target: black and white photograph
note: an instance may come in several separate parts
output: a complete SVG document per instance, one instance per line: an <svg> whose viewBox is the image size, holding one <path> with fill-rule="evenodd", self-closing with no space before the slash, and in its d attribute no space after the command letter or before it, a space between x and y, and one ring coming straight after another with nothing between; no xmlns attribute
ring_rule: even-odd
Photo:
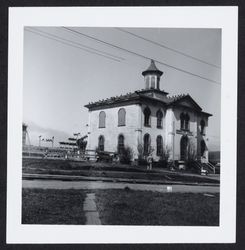
<svg viewBox="0 0 245 250"><path fill-rule="evenodd" d="M136 22L130 26L111 22L107 25L99 24L85 25L54 21L52 25L23 22L21 37L22 41L22 67L19 67L22 83L17 90L20 95L18 113L18 136L20 143L17 157L19 194L18 199L19 209L15 214L20 220L18 230L38 229L39 234L45 226L54 226L66 230L71 226L75 226L91 234L93 226L98 230L104 230L104 226L112 230L125 226L125 230L150 229L154 226L157 230L188 229L192 230L217 231L224 225L224 205L229 204L229 200L225 200L220 187L229 185L232 194L236 180L227 171L227 163L223 160L229 151L222 143L228 139L224 136L232 125L227 122L228 118L224 116L224 97L232 99L222 74L227 71L227 66L223 61L227 57L224 53L225 38L223 27L198 25L189 26L163 25L140 25ZM230 167L233 174L236 170L235 161ZM227 182L227 177L233 178L234 184ZM145 15L139 11L140 18L147 19ZM8 223L14 225L13 216ZM229 145L233 144L232 132ZM231 215L234 208L231 201ZM236 89L235 80L231 85ZM200 237L199 242L206 241Z"/></svg>
<svg viewBox="0 0 245 250"><path fill-rule="evenodd" d="M220 113L221 29L213 29L107 28L41 27L25 27L24 34L23 125L23 154L22 169L23 173L22 224L92 224L115 225L192 225L219 226L220 140Z"/></svg>

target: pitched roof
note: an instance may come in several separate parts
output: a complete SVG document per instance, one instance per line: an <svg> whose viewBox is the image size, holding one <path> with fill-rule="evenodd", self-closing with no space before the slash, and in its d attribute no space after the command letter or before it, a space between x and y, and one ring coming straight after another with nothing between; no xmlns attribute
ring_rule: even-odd
<svg viewBox="0 0 245 250"><path fill-rule="evenodd" d="M182 101L186 100L191 102L197 110L202 111L202 109L194 100L189 94L185 94L187 95L180 95L172 97L169 98L171 99L169 104L171 105L175 105L181 103L181 101Z"/></svg>
<svg viewBox="0 0 245 250"><path fill-rule="evenodd" d="M142 73L143 76L147 75L145 74L155 73L161 76L163 73L163 72L158 69L155 64L154 60L151 60L150 66L144 71Z"/></svg>
<svg viewBox="0 0 245 250"><path fill-rule="evenodd" d="M170 96L168 96L166 92L160 90L152 89L146 90L144 89L133 92L129 92L124 95L116 96L105 99L100 100L95 102L91 102L84 106L88 108L88 109L93 108L107 107L111 105L127 103L130 101L138 101L143 99L147 99L153 101L160 102L164 105L168 106L181 105L181 101L182 101L186 100L191 102L194 106L197 111L202 112L202 113L208 115L212 115L202 111L202 109L193 99L189 94L185 94ZM147 93L153 93L155 92L160 93L161 95L157 97L151 95L147 95Z"/></svg>

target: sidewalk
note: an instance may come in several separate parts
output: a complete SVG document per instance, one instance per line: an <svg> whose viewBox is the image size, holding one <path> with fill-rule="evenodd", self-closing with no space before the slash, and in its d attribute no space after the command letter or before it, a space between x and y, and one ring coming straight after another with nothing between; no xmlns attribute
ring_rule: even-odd
<svg viewBox="0 0 245 250"><path fill-rule="evenodd" d="M219 187L220 185L221 184L215 183L208 183L188 182L174 181L168 180L170 181L162 180L156 180L136 179L119 178L101 177L78 176L70 175L60 175L40 174L33 174L23 173L22 175L22 179L25 180L50 180L71 181L100 181L105 182L122 183L143 184L149 184L160 185L164 184L169 185L179 185L200 186L212 186Z"/></svg>
<svg viewBox="0 0 245 250"><path fill-rule="evenodd" d="M220 186L205 186L195 185L173 184L175 185L167 184L158 185L152 184L126 183L113 182L93 181L72 181L52 180L45 180L22 180L22 188L29 188L52 189L81 189L86 190L109 189L120 189L129 188L133 190L150 191L164 192L169 192L173 193L177 192L184 193L220 193Z"/></svg>

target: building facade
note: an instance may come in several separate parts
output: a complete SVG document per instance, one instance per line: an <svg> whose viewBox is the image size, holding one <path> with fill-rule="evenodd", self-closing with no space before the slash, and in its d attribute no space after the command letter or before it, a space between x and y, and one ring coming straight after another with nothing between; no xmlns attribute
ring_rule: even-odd
<svg viewBox="0 0 245 250"><path fill-rule="evenodd" d="M159 160L165 152L169 155L169 160L186 160L190 157L194 157L197 160L208 161L208 140L207 136L208 126L208 118L212 115L204 112L200 106L196 103L190 95L169 96L167 92L160 90L160 79L163 73L156 66L152 59L150 66L141 74L144 76L145 88L141 90L87 104L89 116L88 127L88 142L87 149L94 150L98 149L103 151L117 152L128 145L133 151L133 158L137 159L141 153L145 156L152 154L154 160Z"/></svg>

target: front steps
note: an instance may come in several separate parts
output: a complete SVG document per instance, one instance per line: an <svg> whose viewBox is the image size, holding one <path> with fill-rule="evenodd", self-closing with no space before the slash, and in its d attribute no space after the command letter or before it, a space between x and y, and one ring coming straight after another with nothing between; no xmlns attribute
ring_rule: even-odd
<svg viewBox="0 0 245 250"><path fill-rule="evenodd" d="M194 167L195 168L201 172L202 172L202 171L207 173L209 174L213 173L211 174L215 174L215 166L214 166L209 162L204 163L197 161L195 161L193 165Z"/></svg>

